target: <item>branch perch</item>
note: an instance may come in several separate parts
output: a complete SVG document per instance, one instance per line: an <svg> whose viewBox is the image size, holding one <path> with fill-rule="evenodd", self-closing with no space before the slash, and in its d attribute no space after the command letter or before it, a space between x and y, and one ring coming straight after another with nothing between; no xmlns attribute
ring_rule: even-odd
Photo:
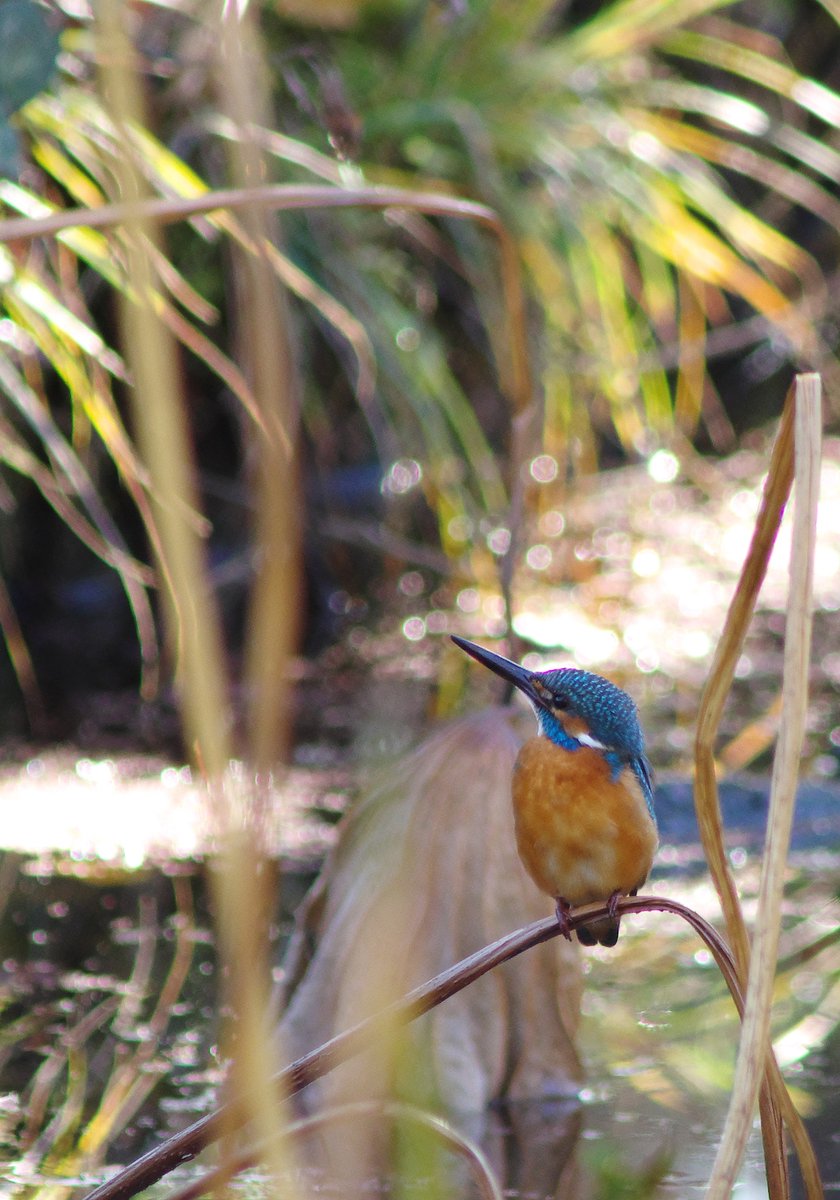
<svg viewBox="0 0 840 1200"><path fill-rule="evenodd" d="M277 1086L292 1096L347 1060L369 1049L388 1025L410 1023L461 990L493 968L560 934L555 917L548 917L510 933L407 994L401 1000L337 1036L289 1065L274 1078ZM127 1200L154 1184L173 1169L196 1156L211 1143L245 1123L244 1112L231 1103L211 1113L136 1160L88 1194L87 1200ZM697 912L678 902L664 897L638 896L622 898L617 905L619 913L668 912L685 919L705 942L724 977L739 1013L743 1015L744 999L731 953L718 932ZM785 1117L794 1110L771 1050L768 1045L766 1087L771 1089ZM568 916L570 930L608 914L607 903L586 905L571 911Z"/></svg>

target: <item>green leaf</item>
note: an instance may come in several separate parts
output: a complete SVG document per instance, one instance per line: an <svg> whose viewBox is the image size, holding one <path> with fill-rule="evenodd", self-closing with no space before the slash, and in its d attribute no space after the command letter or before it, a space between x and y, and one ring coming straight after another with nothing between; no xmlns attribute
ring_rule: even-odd
<svg viewBox="0 0 840 1200"><path fill-rule="evenodd" d="M18 171L20 160L20 139L18 133L6 121L0 120L0 175L12 175Z"/></svg>
<svg viewBox="0 0 840 1200"><path fill-rule="evenodd" d="M0 45L2 49L0 56L0 113L9 116L47 85L54 71L59 50L59 30L49 19L43 7L30 0L0 0Z"/></svg>

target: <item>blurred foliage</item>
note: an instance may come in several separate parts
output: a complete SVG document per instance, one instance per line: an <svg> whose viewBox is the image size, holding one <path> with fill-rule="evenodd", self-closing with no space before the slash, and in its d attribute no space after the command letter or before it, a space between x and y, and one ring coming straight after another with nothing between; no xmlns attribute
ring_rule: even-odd
<svg viewBox="0 0 840 1200"><path fill-rule="evenodd" d="M16 172L20 167L18 134L8 121L12 114L46 86L54 72L59 48L58 28L55 21L46 20L42 8L29 0L3 0L0 4L0 44L4 48L0 62L0 172L4 175Z"/></svg>
<svg viewBox="0 0 840 1200"><path fill-rule="evenodd" d="M831 375L828 272L836 265L839 96L809 72L801 29L810 20L836 45L836 28L826 13L810 6L764 12L699 0L628 0L595 9L543 0L494 0L369 3L333 0L321 4L282 3L261 10L262 59L253 63L273 88L272 128L240 129L218 111L220 53L217 21L204 7L149 3L124 10L151 111L150 128L117 126L101 87L95 26L76 8L51 7L63 23L58 81L25 104L14 119L29 160L0 182L4 215L40 219L65 206L92 207L119 199L117 157L126 144L151 196L192 199L227 183L227 150L248 135L262 154L261 180L348 188L377 183L405 188L405 210L287 213L269 259L279 282L295 296L295 352L302 379L309 560L318 563L327 537L360 542L371 551L488 578L510 540L485 548L487 535L510 522L512 422L497 249L477 227L410 211L418 191L466 196L494 206L516 240L529 293L537 419L514 451L526 459L539 451L556 459L558 489L572 472L623 455L647 454L678 432L723 449L744 417L720 400L706 357L756 347L749 370L764 382L788 360L805 361ZM133 617L146 695L157 686L158 648L145 539L155 539L147 477L122 416L128 369L114 345L112 291L132 295L124 231L74 227L51 239L10 241L0 248L0 434L4 477L0 624L33 721L43 714L34 664L16 614L32 549L26 525L34 489L93 553L117 572ZM218 579L250 571L241 518L249 503L248 446L259 419L237 336L237 288L226 258L231 245L257 251L235 212L223 210L175 226L157 260L156 313L181 345ZM52 64L46 36L35 58L15 105ZM334 570L368 579L371 560L350 552ZM14 0L20 12L43 14L41 5ZM788 42L804 62L793 67Z"/></svg>

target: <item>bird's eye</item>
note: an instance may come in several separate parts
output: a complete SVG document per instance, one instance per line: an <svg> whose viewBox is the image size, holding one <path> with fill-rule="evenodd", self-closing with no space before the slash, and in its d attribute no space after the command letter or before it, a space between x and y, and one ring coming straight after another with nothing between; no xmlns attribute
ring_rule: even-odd
<svg viewBox="0 0 840 1200"><path fill-rule="evenodd" d="M553 708L560 710L567 710L570 706L570 702L567 696L556 691L552 696Z"/></svg>

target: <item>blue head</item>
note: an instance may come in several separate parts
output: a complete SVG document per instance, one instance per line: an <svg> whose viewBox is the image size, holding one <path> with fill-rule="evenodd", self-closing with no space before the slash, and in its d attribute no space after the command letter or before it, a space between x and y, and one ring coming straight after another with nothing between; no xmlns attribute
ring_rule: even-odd
<svg viewBox="0 0 840 1200"><path fill-rule="evenodd" d="M603 677L581 670L566 668L529 673L529 689L518 684L534 705L540 728L545 735L562 745L576 739L584 744L595 743L600 747L628 755L638 755L644 752L643 737L635 704L627 693Z"/></svg>
<svg viewBox="0 0 840 1200"><path fill-rule="evenodd" d="M541 732L564 750L575 751L587 745L602 752L617 776L627 765L632 768L638 779L652 813L652 788L650 768L644 753L644 739L634 702L626 692L605 678L582 670L565 668L534 672L462 638L453 637L453 641L478 661L513 684L528 697L534 708Z"/></svg>

